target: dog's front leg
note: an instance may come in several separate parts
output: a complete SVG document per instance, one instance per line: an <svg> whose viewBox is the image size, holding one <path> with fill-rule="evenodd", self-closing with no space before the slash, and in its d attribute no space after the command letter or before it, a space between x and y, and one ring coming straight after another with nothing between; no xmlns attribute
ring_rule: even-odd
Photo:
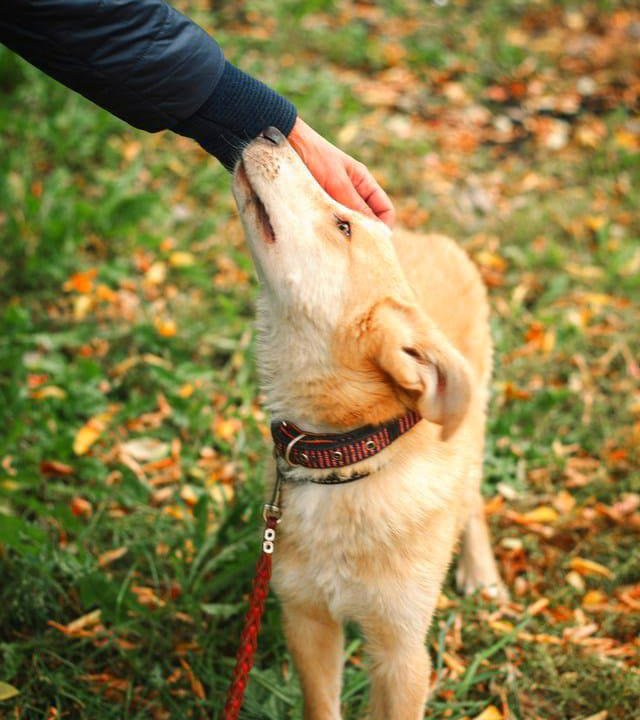
<svg viewBox="0 0 640 720"><path fill-rule="evenodd" d="M286 602L283 607L284 626L287 643L299 675L304 697L304 720L340 720L340 696L343 659L343 634L342 625L333 620L325 608L297 606Z"/></svg>
<svg viewBox="0 0 640 720"><path fill-rule="evenodd" d="M406 627L392 627L382 620L365 628L368 650L371 657L371 720L421 720L424 715L424 707L428 696L431 665L430 659L424 643L426 629L423 625L412 632Z"/></svg>

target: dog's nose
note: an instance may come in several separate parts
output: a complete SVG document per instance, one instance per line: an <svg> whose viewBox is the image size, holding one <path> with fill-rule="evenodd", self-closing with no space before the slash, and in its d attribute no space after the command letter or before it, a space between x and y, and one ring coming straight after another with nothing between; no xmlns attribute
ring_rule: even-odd
<svg viewBox="0 0 640 720"><path fill-rule="evenodd" d="M278 145L285 141L284 135L276 128L272 126L269 126L261 131L260 136L263 137L275 145Z"/></svg>

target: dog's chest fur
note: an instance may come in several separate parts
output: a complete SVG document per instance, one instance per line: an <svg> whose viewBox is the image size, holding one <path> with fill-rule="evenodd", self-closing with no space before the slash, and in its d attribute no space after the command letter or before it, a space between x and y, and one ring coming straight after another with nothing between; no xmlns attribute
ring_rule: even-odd
<svg viewBox="0 0 640 720"><path fill-rule="evenodd" d="M378 473L345 485L331 486L310 484L284 485L283 518L274 563L274 585L279 595L292 601L311 605L322 602L336 619L357 621L362 613L371 614L372 607L378 607L381 617L390 611L402 614L402 606L415 612L421 604L433 602L431 589L439 587L446 567L457 525L465 511L459 502L472 458L463 451L456 454L441 443L435 453L432 441L430 454L414 450L423 442L426 429L400 440L386 466Z"/></svg>

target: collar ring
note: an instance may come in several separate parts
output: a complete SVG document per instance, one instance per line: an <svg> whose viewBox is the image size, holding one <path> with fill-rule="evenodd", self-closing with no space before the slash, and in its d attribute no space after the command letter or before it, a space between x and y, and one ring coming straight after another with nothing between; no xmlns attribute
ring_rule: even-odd
<svg viewBox="0 0 640 720"><path fill-rule="evenodd" d="M292 461L290 456L292 450L296 443L305 437L305 433L301 433L295 437L289 442L287 446L284 454L284 458L287 463L290 467L295 467L300 464Z"/></svg>

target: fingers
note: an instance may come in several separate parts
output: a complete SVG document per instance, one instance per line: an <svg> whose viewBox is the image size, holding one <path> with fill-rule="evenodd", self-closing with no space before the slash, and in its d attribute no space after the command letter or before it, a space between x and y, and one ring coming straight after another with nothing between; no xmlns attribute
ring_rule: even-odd
<svg viewBox="0 0 640 720"><path fill-rule="evenodd" d="M395 212L391 201L364 164L358 162L334 146L317 133L298 117L288 138L292 146L305 163L318 182L335 200L352 209L365 214L376 217L391 227L395 220Z"/></svg>
<svg viewBox="0 0 640 720"><path fill-rule="evenodd" d="M354 187L357 192L374 214L377 217L390 227L392 227L395 221L395 211L390 199L375 179L366 166L350 159L352 164L349 167L348 172Z"/></svg>
<svg viewBox="0 0 640 720"><path fill-rule="evenodd" d="M325 190L336 200L343 205L354 210L370 216L375 216L375 212L357 190L348 174L344 169L340 168L341 172L337 175L336 174L330 175L325 186Z"/></svg>

